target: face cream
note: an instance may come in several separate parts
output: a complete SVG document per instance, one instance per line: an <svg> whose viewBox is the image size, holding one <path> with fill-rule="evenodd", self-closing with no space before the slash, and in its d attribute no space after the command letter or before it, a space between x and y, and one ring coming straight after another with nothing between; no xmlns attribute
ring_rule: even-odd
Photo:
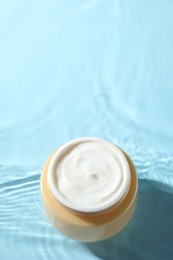
<svg viewBox="0 0 173 260"><path fill-rule="evenodd" d="M135 206L135 201L137 189L137 179L134 166L131 161L123 151L115 145L103 139L89 137L87 138L81 138L73 140L63 145L56 150L46 163L42 173L41 184L41 188L44 208L48 217L51 222L58 230L72 238L84 241L95 241L104 239L113 235L119 231L127 224L133 213Z"/></svg>

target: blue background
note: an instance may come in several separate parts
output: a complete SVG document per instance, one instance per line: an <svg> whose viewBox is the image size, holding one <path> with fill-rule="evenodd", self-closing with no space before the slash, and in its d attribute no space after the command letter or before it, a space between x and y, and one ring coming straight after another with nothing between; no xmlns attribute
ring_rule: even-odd
<svg viewBox="0 0 173 260"><path fill-rule="evenodd" d="M85 260L104 259L138 259L173 259L173 115L173 1L169 0L120 0L41 0L0 0L0 256L1 260L14 259L63 259ZM83 136L96 136L112 141L124 149L131 157L137 169L139 180L139 192L137 209L134 217L126 229L113 238L102 242L87 244L71 240L58 233L47 221L42 210L40 195L40 176L43 165L48 156L62 143Z"/></svg>

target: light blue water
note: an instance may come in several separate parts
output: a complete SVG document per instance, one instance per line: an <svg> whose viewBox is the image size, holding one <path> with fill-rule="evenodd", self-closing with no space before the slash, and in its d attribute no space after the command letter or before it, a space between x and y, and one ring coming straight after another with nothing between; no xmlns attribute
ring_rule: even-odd
<svg viewBox="0 0 173 260"><path fill-rule="evenodd" d="M5 260L67 259L81 260L108 259L135 260L146 259L169 260L173 259L173 117L173 2L169 0L136 0L132 1L124 0L66 0L62 1L44 0L0 0L0 259ZM136 166L139 178L139 196L136 214L127 228L118 235L104 242L89 244L73 241L58 233L47 221L42 210L40 195L40 176L43 164L50 154L62 143L81 136L93 136L105 138L119 145L130 155Z"/></svg>

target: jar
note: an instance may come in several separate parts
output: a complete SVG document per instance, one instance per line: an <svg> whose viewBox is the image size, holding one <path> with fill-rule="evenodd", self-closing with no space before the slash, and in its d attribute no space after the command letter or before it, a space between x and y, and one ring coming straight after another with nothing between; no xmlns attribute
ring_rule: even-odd
<svg viewBox="0 0 173 260"><path fill-rule="evenodd" d="M131 219L134 213L136 205L138 184L136 171L132 161L126 153L116 145L102 139L91 137L86 137L73 140L63 145L53 152L47 160L43 168L41 176L41 191L43 206L46 215L51 224L61 233L73 239L85 242L90 242L102 240L109 238L115 235L125 227ZM115 152L116 158L121 158L122 160L120 170L123 171L127 170L127 174L123 190L121 188L123 181L119 182L119 190L121 190L117 197L113 195L108 204L99 206L92 205L92 209L86 208L82 208L82 205L75 206L74 202L70 204L66 197L63 198L61 192L56 193L52 185L52 178L56 177L51 173L57 174L56 178L58 178L58 172L53 171L53 168L57 163L58 158L72 150L74 145L83 144L88 142L87 150L91 148L89 146L91 142L101 142L103 149L105 145L112 145L108 148L114 149L111 152ZM56 179L57 182L61 180ZM122 170L121 168L126 167ZM115 173L116 175L116 168Z"/></svg>

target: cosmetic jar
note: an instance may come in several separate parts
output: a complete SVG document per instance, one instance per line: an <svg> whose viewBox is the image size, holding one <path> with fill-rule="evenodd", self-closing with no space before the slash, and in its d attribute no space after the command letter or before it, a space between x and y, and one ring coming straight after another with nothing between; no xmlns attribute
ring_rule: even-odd
<svg viewBox="0 0 173 260"><path fill-rule="evenodd" d="M135 210L137 198L138 181L136 171L132 161L126 153L120 148L114 144L103 139L92 137L82 137L84 138L75 139L62 145L57 150L52 153L45 163L42 171L40 184L41 186L41 193L44 211L50 223L61 233L73 239L85 242L90 242L103 240L115 235L125 227L131 219Z"/></svg>

